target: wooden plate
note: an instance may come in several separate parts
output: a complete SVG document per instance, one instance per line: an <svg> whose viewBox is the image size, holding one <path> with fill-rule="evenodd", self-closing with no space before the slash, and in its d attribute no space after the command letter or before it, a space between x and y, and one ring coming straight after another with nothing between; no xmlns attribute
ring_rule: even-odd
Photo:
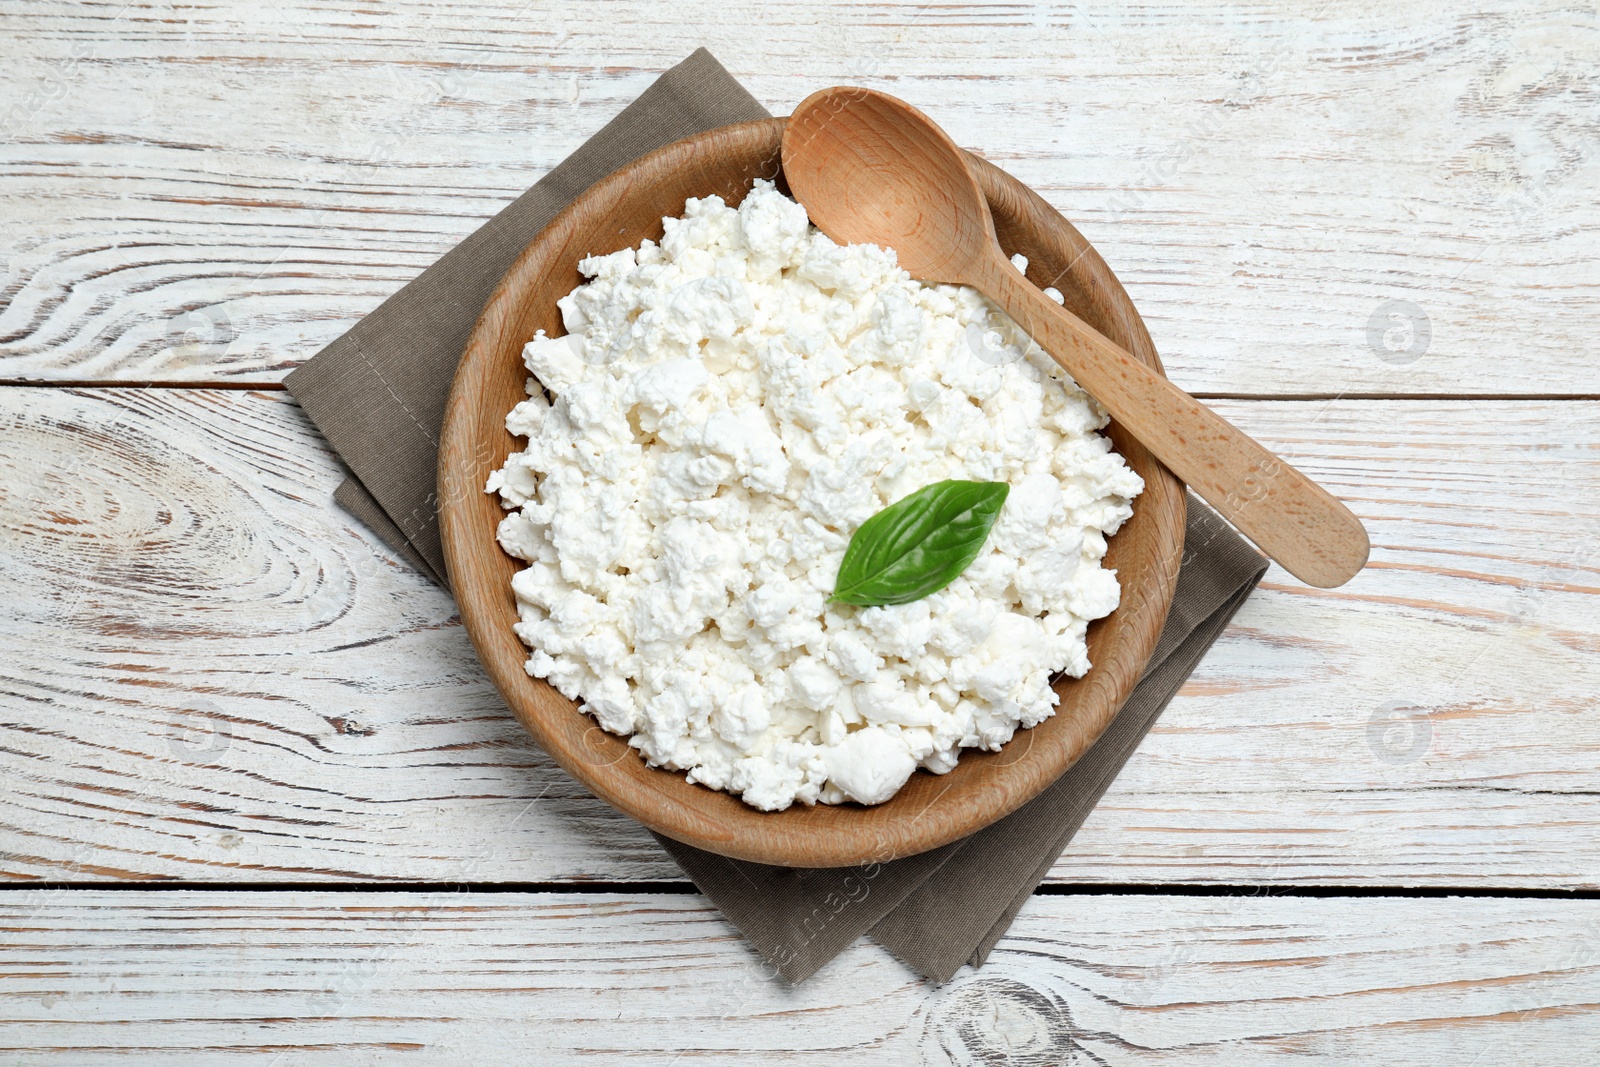
<svg viewBox="0 0 1600 1067"><path fill-rule="evenodd" d="M454 382L442 434L438 483L443 543L451 581L465 625L482 661L508 705L545 751L602 799L655 830L691 845L735 858L788 866L842 866L909 855L956 840L1008 814L1050 784L1100 736L1132 689L1155 646L1170 604L1182 552L1185 498L1182 485L1133 440L1111 427L1114 445L1147 483L1130 520L1111 540L1107 560L1122 583L1122 606L1088 628L1091 671L1081 680L1061 679L1056 716L1018 735L997 754L965 750L956 769L940 777L919 770L894 798L878 807L797 805L781 813L760 813L733 796L687 782L683 774L650 768L623 739L602 731L578 706L523 670L529 652L511 629L518 618L510 580L522 564L499 549L494 532L504 514L497 497L482 492L486 479L521 443L504 429L505 414L525 396L521 349L541 327L554 337L564 332L555 301L583 281L575 266L584 255L608 253L662 237L662 217L681 215L686 198L716 193L735 205L758 178L780 178L781 118L714 129L647 155L588 189L533 240L503 278L474 329ZM1062 290L1072 311L1159 370L1159 361L1139 315L1114 275L1079 233L1035 193L990 164L975 161L1003 248L1028 256L1030 280Z"/></svg>

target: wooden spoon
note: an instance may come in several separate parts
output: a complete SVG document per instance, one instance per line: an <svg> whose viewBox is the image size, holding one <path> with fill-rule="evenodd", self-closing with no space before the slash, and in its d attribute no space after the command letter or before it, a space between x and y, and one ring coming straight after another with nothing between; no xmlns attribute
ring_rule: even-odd
<svg viewBox="0 0 1600 1067"><path fill-rule="evenodd" d="M782 163L787 182L816 225L837 243L873 243L895 249L901 266L917 279L971 285L1003 309L1132 435L1280 565L1305 583L1324 588L1344 584L1364 566L1370 548L1361 521L1324 489L1043 294L1012 265L999 247L989 209L962 152L932 120L902 100L866 89L835 87L808 96L789 119L782 140Z"/></svg>

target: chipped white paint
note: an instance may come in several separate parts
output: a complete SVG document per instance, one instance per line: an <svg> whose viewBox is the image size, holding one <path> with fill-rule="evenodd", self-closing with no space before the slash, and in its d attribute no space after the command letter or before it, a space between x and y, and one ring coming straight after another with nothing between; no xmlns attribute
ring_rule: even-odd
<svg viewBox="0 0 1600 1067"><path fill-rule="evenodd" d="M1 766L13 787L0 794L0 844L10 878L561 880L681 878L644 832L576 787L529 742L485 681L446 596L390 558L328 498L341 474L291 400L279 392L11 388L0 391L0 576L13 604L0 618ZM1316 592L1274 571L1210 654L1054 870L1058 881L1595 886L1600 878L1600 402L1283 402L1227 401L1221 410L1346 497L1373 532L1373 565L1343 590Z"/></svg>
<svg viewBox="0 0 1600 1067"><path fill-rule="evenodd" d="M1593 901L1035 897L981 971L964 970L942 989L918 979L874 944L859 943L799 988L779 984L714 909L695 896L615 894L216 893L83 891L29 903L30 892L0 896L8 974L0 1036L6 1048L31 1048L26 1063L80 1066L119 1062L334 1064L592 1063L1073 1064L1459 1063L1590 1067L1600 1055L1600 905Z"/></svg>
<svg viewBox="0 0 1600 1067"><path fill-rule="evenodd" d="M776 114L823 85L853 81L894 92L927 109L957 137L1034 186L1083 228L1130 287L1177 382L1192 390L1241 394L1593 393L1600 259L1591 236L1600 218L1600 29L1594 12L1549 0L1488 0L1444 14L1434 4L1331 0L1310 11L1252 1L1158 0L1106 9L1048 3L830 5L816 0L774 7L695 0L585 4L490 0L466 6L414 0L374 8L331 0L173 8L150 0L89 6L49 0L4 14L7 61L0 73L0 378L279 380L583 141L662 70L704 43Z"/></svg>

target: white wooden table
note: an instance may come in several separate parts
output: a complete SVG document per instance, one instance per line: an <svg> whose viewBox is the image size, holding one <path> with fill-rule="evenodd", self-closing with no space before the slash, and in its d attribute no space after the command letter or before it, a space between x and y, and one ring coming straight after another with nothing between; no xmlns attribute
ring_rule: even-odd
<svg viewBox="0 0 1600 1067"><path fill-rule="evenodd" d="M302 1064L579 1062L876 1063L1594 1063L1600 1060L1600 186L1600 23L1594 6L1539 0L1461 7L1359 0L1296 4L1170 0L1103 11L1050 3L606 3L228 0L216 5L8 0L0 12L0 758L0 1061ZM796 989L780 985L642 831L567 780L520 732L480 673L450 602L330 502L340 467L280 385L282 378L559 160L666 68L703 43L779 114L818 86L857 81L905 96L1049 198L1097 244L1141 306L1173 377L1346 498L1373 534L1372 566L1342 590L1312 591L1274 570L1171 707L985 968L936 989L866 942Z"/></svg>

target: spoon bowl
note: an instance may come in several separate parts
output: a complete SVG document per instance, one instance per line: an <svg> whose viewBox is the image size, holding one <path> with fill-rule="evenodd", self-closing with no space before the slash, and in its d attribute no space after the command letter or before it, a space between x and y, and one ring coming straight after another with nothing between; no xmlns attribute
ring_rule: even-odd
<svg viewBox="0 0 1600 1067"><path fill-rule="evenodd" d="M932 121L906 124L900 112L909 106L875 91L826 90L805 101L786 125L782 147L784 171L791 189L806 207L812 222L837 243L872 243L895 249L901 267L923 281L962 283L972 274L973 260L996 245L994 225L981 190L959 147Z"/></svg>

